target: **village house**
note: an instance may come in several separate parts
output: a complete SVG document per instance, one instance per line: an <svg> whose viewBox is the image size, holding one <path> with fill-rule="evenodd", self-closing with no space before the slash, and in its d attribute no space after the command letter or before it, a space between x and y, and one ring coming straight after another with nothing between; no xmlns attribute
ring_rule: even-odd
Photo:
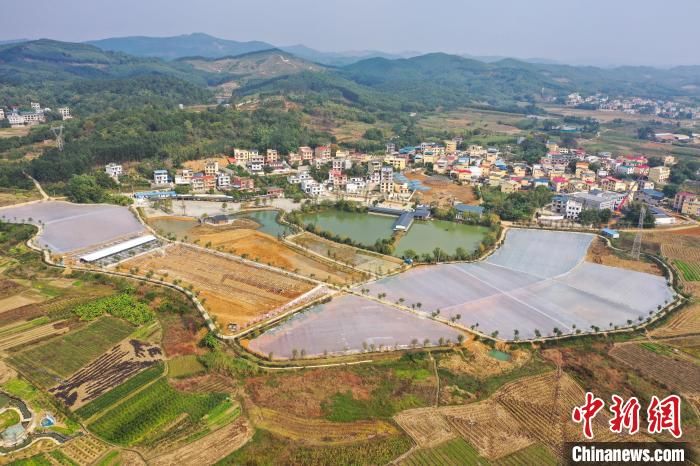
<svg viewBox="0 0 700 466"><path fill-rule="evenodd" d="M277 163L279 159L278 152L277 150L271 149L267 149L266 151L265 160L265 164L270 164Z"/></svg>
<svg viewBox="0 0 700 466"><path fill-rule="evenodd" d="M237 189L245 191L249 190L253 190L255 187L253 178L234 176L231 181L232 186Z"/></svg>
<svg viewBox="0 0 700 466"><path fill-rule="evenodd" d="M204 170L204 174L208 176L214 176L218 174L219 170L219 164L217 160L212 160L210 159L205 161Z"/></svg>
<svg viewBox="0 0 700 466"><path fill-rule="evenodd" d="M668 180L670 176L670 168L666 166L656 166L658 167L653 167L649 169L648 174L648 179L652 181L657 184L665 184Z"/></svg>
<svg viewBox="0 0 700 466"><path fill-rule="evenodd" d="M225 173L219 173L216 178L216 185L219 190L227 190L230 188L231 184L231 179L229 175Z"/></svg>
<svg viewBox="0 0 700 466"><path fill-rule="evenodd" d="M192 183L194 172L190 169L181 169L177 170L174 181L176 185L188 185Z"/></svg>
<svg viewBox="0 0 700 466"><path fill-rule="evenodd" d="M110 163L106 165L105 166L105 171L107 175L116 180L118 180L118 178L123 172L123 168L121 164Z"/></svg>
<svg viewBox="0 0 700 466"><path fill-rule="evenodd" d="M157 170L154 170L153 175L153 181L155 185L164 185L168 184L169 178L167 170L161 169Z"/></svg>
<svg viewBox="0 0 700 466"><path fill-rule="evenodd" d="M301 158L303 164L310 164L314 157L314 152L310 147L306 146L301 146L303 147L299 147L298 152Z"/></svg>

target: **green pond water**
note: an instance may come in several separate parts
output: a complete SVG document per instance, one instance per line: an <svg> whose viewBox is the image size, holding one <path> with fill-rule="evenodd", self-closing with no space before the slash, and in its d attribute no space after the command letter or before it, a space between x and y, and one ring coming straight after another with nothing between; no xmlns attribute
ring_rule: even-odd
<svg viewBox="0 0 700 466"><path fill-rule="evenodd" d="M510 361L511 357L509 354L498 350L493 349L488 352L489 356L501 361Z"/></svg>
<svg viewBox="0 0 700 466"><path fill-rule="evenodd" d="M430 253L437 247L450 254L454 254L457 248L461 247L470 252L475 250L488 230L486 227L467 225L438 220L433 220L425 222L414 222L408 233L401 238L396 246L395 255L399 257L410 248L419 254ZM377 239L390 238L396 217L334 210L326 210L318 213L308 214L303 217L304 224L312 223L322 230L345 237L349 237L358 243L366 245L373 245Z"/></svg>
<svg viewBox="0 0 700 466"><path fill-rule="evenodd" d="M357 243L369 246L374 244L378 239L390 238L392 234L392 227L395 221L395 217L335 210L330 209L318 213L303 215L303 221L304 225L311 223L316 225L318 229L332 233L344 237L348 237Z"/></svg>
<svg viewBox="0 0 700 466"><path fill-rule="evenodd" d="M440 220L432 220L425 222L414 222L409 231L397 244L394 255L401 257L409 248L419 254L430 253L437 247L450 254L454 254L459 246L469 252L477 249L484 235L489 231L487 227L461 224Z"/></svg>
<svg viewBox="0 0 700 466"><path fill-rule="evenodd" d="M260 210L262 211L243 212L234 214L233 217L238 218L249 218L261 225L257 230L276 237L286 231L287 227L277 222L277 211L273 210ZM190 230L200 223L196 220L185 220L174 218L157 218L150 221L151 225L157 230L164 232L166 234L174 234L176 238L180 239L189 234Z"/></svg>
<svg viewBox="0 0 700 466"><path fill-rule="evenodd" d="M248 218L252 219L261 225L258 229L260 231L276 237L283 234L287 231L287 227L277 222L277 216L278 212L275 210L259 210L261 211L245 212L237 214L234 217L241 218Z"/></svg>

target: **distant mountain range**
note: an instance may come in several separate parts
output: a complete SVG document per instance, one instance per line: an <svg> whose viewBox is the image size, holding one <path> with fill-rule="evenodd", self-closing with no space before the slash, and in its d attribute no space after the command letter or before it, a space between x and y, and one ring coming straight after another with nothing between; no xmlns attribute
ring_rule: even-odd
<svg viewBox="0 0 700 466"><path fill-rule="evenodd" d="M140 78L144 87L143 102L149 99L148 93L167 92L153 80L165 78L187 83L180 88L193 100L199 95L191 86L202 89L217 87L216 94L241 96L257 94L287 95L299 100L308 95L356 106L393 111L420 111L441 107L450 108L472 105L526 112L545 97L560 96L575 91L587 93L602 92L607 94L664 98L682 96L700 99L700 65L661 69L646 67L623 67L610 69L527 62L513 59L495 59L489 62L442 53L434 53L402 58L379 52L352 52L358 55L324 54L302 46L280 49L263 42L247 42L225 41L201 34L167 38L124 38L99 41L102 47L119 47L124 50L112 51L86 43L68 43L46 39L0 44L0 82L21 87L29 86L51 95L47 87L53 83L104 82L92 90L96 93L111 86L107 81ZM7 98L0 87L0 99L16 101L18 92ZM364 53L379 56L361 58Z"/></svg>

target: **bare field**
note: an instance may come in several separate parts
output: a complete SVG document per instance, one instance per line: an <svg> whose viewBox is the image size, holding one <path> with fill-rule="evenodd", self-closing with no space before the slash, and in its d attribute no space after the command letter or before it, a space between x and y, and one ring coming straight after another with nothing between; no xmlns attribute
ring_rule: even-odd
<svg viewBox="0 0 700 466"><path fill-rule="evenodd" d="M481 128L487 132L502 133L513 135L517 134L522 131L514 125L519 121L523 119L525 115L494 111L471 109L462 109L443 112L433 112L421 117L419 121L419 126L436 131L444 131L448 129L455 130L463 130L469 127Z"/></svg>
<svg viewBox="0 0 700 466"><path fill-rule="evenodd" d="M456 200L465 204L475 205L479 203L472 187L467 185L460 185L444 177L428 176L420 172L413 172L413 173L406 171L405 176L412 181L420 181L422 185L430 189L425 191L417 191L415 195L421 202L430 204L435 203L442 207L452 206Z"/></svg>
<svg viewBox="0 0 700 466"><path fill-rule="evenodd" d="M663 276L663 272L657 264L649 262L637 261L619 256L612 249L608 247L606 243L602 238L597 237L593 239L586 256L586 260L592 263L642 272L654 275Z"/></svg>
<svg viewBox="0 0 700 466"><path fill-rule="evenodd" d="M167 280L179 279L185 287L191 285L194 291L200 293L200 300L204 299L204 305L217 319L224 330L229 323L236 323L240 328L269 317L269 313L281 306L313 288L313 284L299 279L254 266L204 250L182 245L172 245L166 248L127 261L122 264L123 268L128 269L138 268L138 273L145 274L152 271L156 276L167 276Z"/></svg>
<svg viewBox="0 0 700 466"><path fill-rule="evenodd" d="M352 270L348 268L305 255L273 237L255 230L245 229L237 229L219 232L214 228L209 228L207 233L199 234L199 228L195 228L190 233L194 239L199 239L201 245L210 243L213 248L239 255L245 255L246 258L321 280L326 280L336 284L350 284L363 278L361 273Z"/></svg>
<svg viewBox="0 0 700 466"><path fill-rule="evenodd" d="M309 232L304 232L293 237L292 241L302 247L321 255L331 257L335 260L361 270L379 274L390 273L402 267L402 260L389 256L368 253L354 247L334 242L320 237Z"/></svg>
<svg viewBox="0 0 700 466"><path fill-rule="evenodd" d="M610 355L638 371L675 391L692 396L700 396L700 366L679 355L675 355L672 349L656 343L627 343L615 345L610 351Z"/></svg>

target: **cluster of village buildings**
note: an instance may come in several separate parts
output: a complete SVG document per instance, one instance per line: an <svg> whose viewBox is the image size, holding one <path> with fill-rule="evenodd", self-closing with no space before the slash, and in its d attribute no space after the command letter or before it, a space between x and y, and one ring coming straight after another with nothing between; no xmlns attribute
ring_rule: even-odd
<svg viewBox="0 0 700 466"><path fill-rule="evenodd" d="M47 107L43 107L37 102L31 102L30 105L31 110L22 112L18 106L14 106L8 109L0 108L0 120L6 119L12 127L18 127L43 123L46 121L46 114L52 111L52 109ZM60 107L55 110L62 117L63 121L72 118L69 107Z"/></svg>
<svg viewBox="0 0 700 466"><path fill-rule="evenodd" d="M393 144L387 144L385 154L377 155L333 149L328 144L314 148L304 147L283 156L273 149L260 153L256 150L235 149L224 167L215 159L205 161L203 170L179 169L173 175L166 169L154 170L152 183L154 188L160 188L187 185L192 194L234 190L249 191L255 188L253 177L237 175L244 169L247 174L285 174L288 182L299 186L302 192L313 198L339 192L349 196L365 196L371 193L386 199L407 201L421 183L409 179L401 172L428 166L432 173L443 175L466 185L490 186L507 194L543 186L556 193L551 210L564 218L576 220L583 210L618 210L631 200L641 200L654 209L659 223L670 223L676 219L665 214L659 206L664 197L661 189L667 182L675 160L673 156L665 157L661 166L650 167L648 159L642 155L614 155L608 152L588 154L582 149L572 149L552 144L547 145L548 152L537 163L507 162L499 148L474 145L458 150L463 140L457 138L440 143L424 142L418 146L398 148ZM692 202L677 205L677 211L698 216L697 205ZM328 167L327 179L320 180L312 176L311 167ZM121 165L109 164L104 169L117 180L122 171ZM282 188L268 188L268 196L283 196Z"/></svg>
<svg viewBox="0 0 700 466"><path fill-rule="evenodd" d="M596 94L584 97L579 93L571 93L566 98L566 105L574 107L585 105L591 106L601 111L620 111L629 114L643 114L654 115L659 117L675 119L681 118L692 119L700 119L700 107L677 102L637 97L619 98L612 98L608 96L600 94Z"/></svg>

